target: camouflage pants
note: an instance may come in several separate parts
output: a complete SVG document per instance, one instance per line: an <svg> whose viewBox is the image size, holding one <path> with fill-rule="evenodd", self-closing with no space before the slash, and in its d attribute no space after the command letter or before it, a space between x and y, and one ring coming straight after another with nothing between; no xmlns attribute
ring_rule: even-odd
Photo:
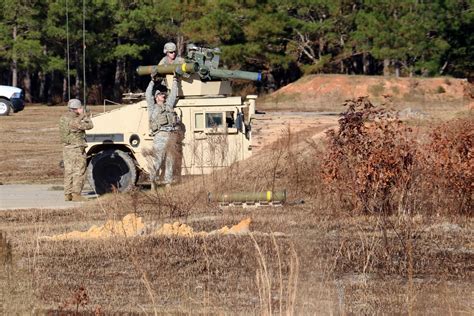
<svg viewBox="0 0 474 316"><path fill-rule="evenodd" d="M86 156L84 147L73 147L65 146L63 150L64 172L64 194L80 194L83 188L85 178L86 164Z"/></svg>
<svg viewBox="0 0 474 316"><path fill-rule="evenodd" d="M172 155L173 159L173 182L180 182L181 178L182 169L183 155L183 149L184 131L180 130L172 133L170 142L169 143L169 148L168 152Z"/></svg>
<svg viewBox="0 0 474 316"><path fill-rule="evenodd" d="M173 174L173 163L171 155L167 155L168 144L170 140L171 133L169 132L161 131L154 135L153 144L153 158L154 158L152 170L150 172L150 180L153 182L158 182L160 175L160 170L162 170L163 178L163 183L167 184L172 182Z"/></svg>

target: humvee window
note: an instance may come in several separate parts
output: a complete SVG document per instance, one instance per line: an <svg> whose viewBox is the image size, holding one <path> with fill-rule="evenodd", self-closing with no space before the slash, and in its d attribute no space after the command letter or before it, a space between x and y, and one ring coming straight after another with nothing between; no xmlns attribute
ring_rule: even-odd
<svg viewBox="0 0 474 316"><path fill-rule="evenodd" d="M223 113L221 112L217 113L206 113L206 128L212 128L223 127Z"/></svg>
<svg viewBox="0 0 474 316"><path fill-rule="evenodd" d="M194 124L195 130L203 130L204 128L204 123L203 118L204 114L202 113L195 113L195 120Z"/></svg>
<svg viewBox="0 0 474 316"><path fill-rule="evenodd" d="M226 127L229 128L236 128L236 123L234 117L234 111L227 111L226 114Z"/></svg>

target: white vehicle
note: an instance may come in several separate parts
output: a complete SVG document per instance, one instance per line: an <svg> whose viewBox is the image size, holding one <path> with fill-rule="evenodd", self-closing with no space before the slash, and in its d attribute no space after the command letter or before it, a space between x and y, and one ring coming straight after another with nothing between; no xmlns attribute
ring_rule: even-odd
<svg viewBox="0 0 474 316"><path fill-rule="evenodd" d="M0 85L0 116L7 116L11 112L15 113L24 110L24 94L22 89L17 87Z"/></svg>

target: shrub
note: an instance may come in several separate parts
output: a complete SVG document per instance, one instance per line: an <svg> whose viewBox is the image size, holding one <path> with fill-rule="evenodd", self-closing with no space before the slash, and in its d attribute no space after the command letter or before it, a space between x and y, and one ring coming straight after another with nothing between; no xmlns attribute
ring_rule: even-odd
<svg viewBox="0 0 474 316"><path fill-rule="evenodd" d="M474 177L472 172L473 160L474 120L470 117L468 118L452 120L434 128L430 136L430 141L426 147L426 181L431 187L433 196L437 201L437 207L445 210L451 213L472 213L472 185L474 182Z"/></svg>
<svg viewBox="0 0 474 316"><path fill-rule="evenodd" d="M368 87L368 92L374 96L374 97L378 97L382 95L384 91L384 87L383 83L378 84L372 85Z"/></svg>
<svg viewBox="0 0 474 316"><path fill-rule="evenodd" d="M442 94L447 92L446 91L444 87L440 86L438 86L436 90L437 95L438 94Z"/></svg>
<svg viewBox="0 0 474 316"><path fill-rule="evenodd" d="M416 152L416 147L410 139L411 129L403 126L402 122L391 112L383 108L376 108L366 96L346 102L347 109L339 121L339 129L328 131L328 150L323 167L323 176L329 187L340 197L343 207L365 213L390 213L396 205L391 198L397 188L408 188L412 180L411 172Z"/></svg>

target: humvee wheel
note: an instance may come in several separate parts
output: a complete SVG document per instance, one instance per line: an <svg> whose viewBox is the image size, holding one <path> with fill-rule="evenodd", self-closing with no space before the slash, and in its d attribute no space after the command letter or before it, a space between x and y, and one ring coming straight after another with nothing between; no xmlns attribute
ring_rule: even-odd
<svg viewBox="0 0 474 316"><path fill-rule="evenodd" d="M134 187L137 179L137 172L135 164L132 158L126 153L120 150L105 150L94 156L90 161L87 170L87 178L93 190L98 194L102 194L114 191L124 192L128 191Z"/></svg>
<svg viewBox="0 0 474 316"><path fill-rule="evenodd" d="M6 100L7 99L0 98L0 116L5 116L9 115L9 113L11 109L12 105L10 101Z"/></svg>

